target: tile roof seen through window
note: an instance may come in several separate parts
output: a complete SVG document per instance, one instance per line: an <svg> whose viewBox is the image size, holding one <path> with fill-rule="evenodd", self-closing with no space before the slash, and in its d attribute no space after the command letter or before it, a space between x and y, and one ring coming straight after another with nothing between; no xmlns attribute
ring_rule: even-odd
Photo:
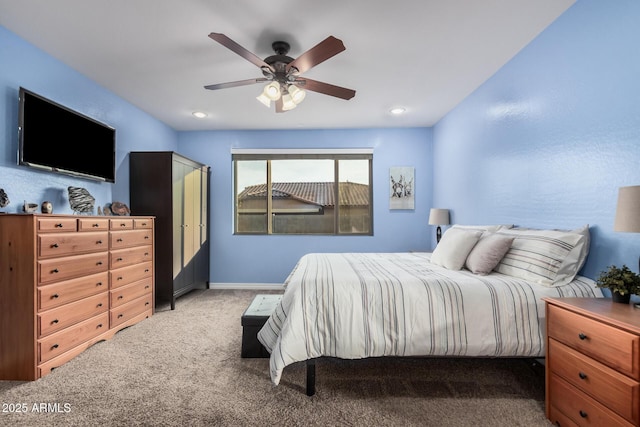
<svg viewBox="0 0 640 427"><path fill-rule="evenodd" d="M273 184L272 194L274 198L294 198L301 201L325 207L330 207L335 206L334 182L278 182ZM352 206L365 206L369 204L369 186L365 184L361 184L349 182L341 182L339 185L340 201L341 205ZM267 193L266 183L247 187L238 195L238 201L253 198L265 198Z"/></svg>

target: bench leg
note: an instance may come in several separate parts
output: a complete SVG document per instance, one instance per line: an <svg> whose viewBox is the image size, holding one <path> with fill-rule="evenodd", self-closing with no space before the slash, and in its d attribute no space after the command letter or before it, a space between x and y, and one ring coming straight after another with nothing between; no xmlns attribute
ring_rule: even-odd
<svg viewBox="0 0 640 427"><path fill-rule="evenodd" d="M315 359L310 359L306 361L306 396L313 396L315 393Z"/></svg>

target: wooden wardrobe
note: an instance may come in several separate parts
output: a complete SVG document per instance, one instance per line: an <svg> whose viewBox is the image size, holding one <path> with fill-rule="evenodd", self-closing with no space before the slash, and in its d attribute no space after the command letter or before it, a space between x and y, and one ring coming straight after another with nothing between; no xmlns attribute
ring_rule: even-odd
<svg viewBox="0 0 640 427"><path fill-rule="evenodd" d="M172 310L175 309L176 299L194 289L208 289L210 244L209 239L209 189L210 167L170 151L156 151L154 152L130 152L130 207L132 215L152 215L156 217L156 274L155 305L165 302L170 302Z"/></svg>

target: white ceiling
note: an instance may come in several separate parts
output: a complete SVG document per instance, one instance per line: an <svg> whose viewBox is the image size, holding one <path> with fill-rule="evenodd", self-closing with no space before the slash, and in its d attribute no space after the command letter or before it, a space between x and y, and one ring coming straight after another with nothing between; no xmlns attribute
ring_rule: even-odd
<svg viewBox="0 0 640 427"><path fill-rule="evenodd" d="M300 0L0 0L0 24L24 39L177 130L353 128L431 126L492 75L576 1L574 0ZM281 39L291 44L290 56L295 58L330 35L343 40L347 50L302 74L309 78L356 90L356 96L348 101L313 92L294 110L279 114L254 99L262 89L261 84L212 91L203 89L204 85L261 77L260 68L207 37L210 32L223 33L262 59L273 54L270 43ZM402 116L391 116L389 109L396 106L407 108ZM191 115L196 110L207 112L208 118L198 120Z"/></svg>

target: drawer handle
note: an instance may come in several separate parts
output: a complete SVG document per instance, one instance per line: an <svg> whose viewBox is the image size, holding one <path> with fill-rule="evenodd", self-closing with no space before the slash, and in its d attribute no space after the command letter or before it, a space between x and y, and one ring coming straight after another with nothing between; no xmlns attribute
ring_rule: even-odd
<svg viewBox="0 0 640 427"><path fill-rule="evenodd" d="M101 282L99 282L95 285L97 286L101 286L104 284Z"/></svg>
<svg viewBox="0 0 640 427"><path fill-rule="evenodd" d="M579 375L580 379L584 380L588 377L587 376L585 373L581 372L579 372Z"/></svg>
<svg viewBox="0 0 640 427"><path fill-rule="evenodd" d="M55 227L58 228L62 228L63 226L63 224L61 223L55 224Z"/></svg>
<svg viewBox="0 0 640 427"><path fill-rule="evenodd" d="M55 273L59 273L59 271L56 267L56 269L53 269L51 272L55 274Z"/></svg>
<svg viewBox="0 0 640 427"><path fill-rule="evenodd" d="M143 221L142 226L146 226L147 224L148 223L144 222Z"/></svg>
<svg viewBox="0 0 640 427"><path fill-rule="evenodd" d="M149 254L150 253L146 252L144 254L145 258L147 256L149 256Z"/></svg>
<svg viewBox="0 0 640 427"><path fill-rule="evenodd" d="M117 241L117 242L121 242L124 240L122 238L118 238Z"/></svg>
<svg viewBox="0 0 640 427"><path fill-rule="evenodd" d="M121 318L123 317L123 314L120 314L116 317Z"/></svg>
<svg viewBox="0 0 640 427"><path fill-rule="evenodd" d="M55 324L59 323L59 320L57 319L55 319L50 323Z"/></svg>
<svg viewBox="0 0 640 427"><path fill-rule="evenodd" d="M103 241L101 240L99 240L95 243L98 244L103 244Z"/></svg>
<svg viewBox="0 0 640 427"><path fill-rule="evenodd" d="M147 302L146 301L145 306L147 306L151 303Z"/></svg>
<svg viewBox="0 0 640 427"><path fill-rule="evenodd" d="M97 265L101 265L104 263L102 261L98 261L97 264Z"/></svg>
<svg viewBox="0 0 640 427"><path fill-rule="evenodd" d="M145 269L144 271L145 273L149 272L149 269Z"/></svg>
<svg viewBox="0 0 640 427"><path fill-rule="evenodd" d="M588 416L588 415L585 411L581 410L580 409L579 413L582 418L587 418Z"/></svg>
<svg viewBox="0 0 640 427"><path fill-rule="evenodd" d="M124 258L120 257L115 260L119 262L122 261L124 260L122 259Z"/></svg>
<svg viewBox="0 0 640 427"><path fill-rule="evenodd" d="M57 294L53 294L51 298L54 299L60 298L59 297L59 295Z"/></svg>
<svg viewBox="0 0 640 427"><path fill-rule="evenodd" d="M578 336L580 340L584 340L588 338L587 337L584 333L580 333Z"/></svg>
<svg viewBox="0 0 640 427"><path fill-rule="evenodd" d="M57 248L60 246L56 243L55 243L51 245L51 248Z"/></svg>
<svg viewBox="0 0 640 427"><path fill-rule="evenodd" d="M93 226L91 227L99 227L99 224L95 223L91 225Z"/></svg>
<svg viewBox="0 0 640 427"><path fill-rule="evenodd" d="M116 278L118 279L116 280L123 280L123 277L121 276Z"/></svg>
<svg viewBox="0 0 640 427"><path fill-rule="evenodd" d="M149 236L144 236L144 239L149 239Z"/></svg>
<svg viewBox="0 0 640 427"><path fill-rule="evenodd" d="M126 224L125 223L121 223L120 226L122 227L126 227Z"/></svg>
<svg viewBox="0 0 640 427"><path fill-rule="evenodd" d="M102 303L98 303L97 307L102 307L103 304Z"/></svg>
<svg viewBox="0 0 640 427"><path fill-rule="evenodd" d="M103 326L103 324L101 323L97 325L97 328L102 328Z"/></svg>
<svg viewBox="0 0 640 427"><path fill-rule="evenodd" d="M120 297L119 295L117 299L122 299L123 297L123 295L120 295Z"/></svg>
<svg viewBox="0 0 640 427"><path fill-rule="evenodd" d="M52 349L56 349L60 346L58 344L54 344L51 348Z"/></svg>
<svg viewBox="0 0 640 427"><path fill-rule="evenodd" d="M145 289L147 289L151 286L147 285L146 284Z"/></svg>

